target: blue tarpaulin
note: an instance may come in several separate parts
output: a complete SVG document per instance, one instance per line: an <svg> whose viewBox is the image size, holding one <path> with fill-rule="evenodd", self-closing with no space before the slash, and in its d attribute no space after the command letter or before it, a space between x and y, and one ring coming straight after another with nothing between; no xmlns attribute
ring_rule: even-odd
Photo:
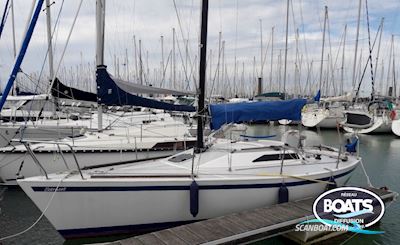
<svg viewBox="0 0 400 245"><path fill-rule="evenodd" d="M269 120L274 121L283 119L292 120L301 120L301 110L306 103L306 99L295 99L293 100L278 101L258 102L232 103L233 104L214 104L210 105L210 111L212 119L211 124L211 129L219 129L223 124L255 121L262 121Z"/></svg>

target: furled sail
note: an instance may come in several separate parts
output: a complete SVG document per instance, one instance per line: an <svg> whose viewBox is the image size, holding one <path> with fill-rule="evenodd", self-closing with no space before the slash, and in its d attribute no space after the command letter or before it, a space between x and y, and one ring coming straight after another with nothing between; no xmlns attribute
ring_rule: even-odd
<svg viewBox="0 0 400 245"><path fill-rule="evenodd" d="M186 93L178 92L178 91L147 87L142 85L132 84L119 80L114 80L107 71L106 66L97 66L96 76L97 88L98 103L105 105L114 105L118 106L129 105L146 107L151 108L167 110L172 111L187 111L192 112L196 110L193 106L181 105L176 105L155 100L154 99L146 98L134 94L142 94L146 93L153 94L170 94L177 95L188 94Z"/></svg>
<svg viewBox="0 0 400 245"><path fill-rule="evenodd" d="M274 120L273 121L284 119L291 120L301 120L301 110L307 101L304 99L293 99L293 100L258 102L233 103L229 104L210 104L210 111L212 119L211 124L211 129L219 129L223 124L256 121Z"/></svg>

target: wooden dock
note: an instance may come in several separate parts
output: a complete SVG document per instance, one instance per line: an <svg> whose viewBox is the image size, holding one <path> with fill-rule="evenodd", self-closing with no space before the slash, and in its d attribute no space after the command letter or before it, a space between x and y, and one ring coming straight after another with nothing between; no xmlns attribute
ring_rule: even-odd
<svg viewBox="0 0 400 245"><path fill-rule="evenodd" d="M142 235L110 243L107 245L149 245L158 244L162 245L199 244L237 244L248 243L266 239L271 237L285 234L292 231L296 225L300 222L315 218L312 212L312 206L315 198L309 198L307 199L285 203L227 215L172 228ZM373 188L367 188L380 196L385 203L393 201L398 194L391 191Z"/></svg>

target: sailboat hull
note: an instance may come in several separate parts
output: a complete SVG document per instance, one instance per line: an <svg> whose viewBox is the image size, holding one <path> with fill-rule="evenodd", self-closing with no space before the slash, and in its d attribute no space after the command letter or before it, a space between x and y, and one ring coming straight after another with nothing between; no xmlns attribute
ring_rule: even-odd
<svg viewBox="0 0 400 245"><path fill-rule="evenodd" d="M377 134L382 133L380 134L387 133L391 133L392 131L392 121L388 119L386 120L382 117L375 117L372 125L366 128L360 129L355 129L350 127L344 126L343 128L346 132L350 133L354 133L356 132L362 134Z"/></svg>
<svg viewBox="0 0 400 245"><path fill-rule="evenodd" d="M391 129L393 133L397 136L400 136L400 120L398 119L393 121L392 122Z"/></svg>
<svg viewBox="0 0 400 245"><path fill-rule="evenodd" d="M339 123L344 122L345 118L342 112L338 110L323 110L319 109L315 111L305 112L302 113L302 122L303 126L311 128L315 127L322 128L331 129L335 129L338 127Z"/></svg>
<svg viewBox="0 0 400 245"><path fill-rule="evenodd" d="M38 180L19 180L20 186L39 208L44 211L50 199L51 203L45 214L54 227L66 238L83 237L121 233L132 233L136 234L169 227L250 209L272 205L278 203L278 191L282 182L280 178L261 177L254 179L195 179L200 188L198 197L199 213L195 218L190 211L190 186L192 182L191 178L176 180L166 178L154 181L143 179L127 178L116 181L90 179L86 181L70 181L61 183L59 188L52 198L55 189L60 182L56 180L44 181L42 177L36 177ZM288 178L284 180L288 188L290 201L315 196L323 192L326 187L326 183L317 183L313 181ZM349 167L335 172L335 180L338 185L344 185L357 165L352 165ZM307 176L308 179L316 179L328 181L331 175L326 173Z"/></svg>

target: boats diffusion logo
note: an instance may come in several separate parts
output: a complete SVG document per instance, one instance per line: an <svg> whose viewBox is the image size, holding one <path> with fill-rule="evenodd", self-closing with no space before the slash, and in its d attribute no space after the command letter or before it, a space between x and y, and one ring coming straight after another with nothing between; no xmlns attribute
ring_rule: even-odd
<svg viewBox="0 0 400 245"><path fill-rule="evenodd" d="M384 216L385 207L381 198L371 191L362 188L352 187L341 187L326 192L322 194L314 201L313 210L316 219L305 221L296 225L296 231L348 231L365 234L381 234L385 232L381 231L368 230L366 229L379 221ZM319 226L315 224L319 222Z"/></svg>

